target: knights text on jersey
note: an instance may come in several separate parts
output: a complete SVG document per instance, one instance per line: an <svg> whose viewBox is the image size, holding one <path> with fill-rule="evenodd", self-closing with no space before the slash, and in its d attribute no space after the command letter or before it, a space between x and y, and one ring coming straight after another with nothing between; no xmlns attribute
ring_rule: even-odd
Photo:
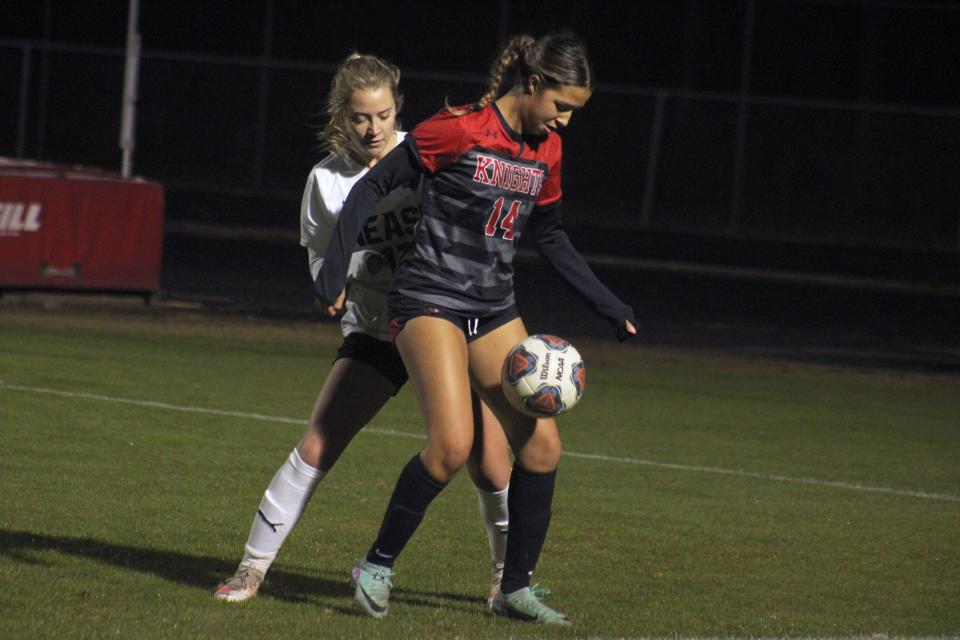
<svg viewBox="0 0 960 640"><path fill-rule="evenodd" d="M414 227L419 219L419 189L401 187L388 194L374 209L374 215L361 226L346 275L349 293L341 323L344 336L357 331L388 342L391 338L386 309L386 297L397 263L412 244ZM312 168L306 184L301 205L301 245L307 247L311 278L316 278L344 201L352 188L369 170L346 155L330 154ZM398 143L405 134L398 131Z"/></svg>
<svg viewBox="0 0 960 640"><path fill-rule="evenodd" d="M557 202L561 198L560 179L561 143L558 135L552 131L543 139L526 140L509 127L494 103L478 111L457 117L443 110L411 131L415 150L426 171L421 204L421 223L417 226L415 248L400 265L392 290L408 297L479 317L501 311L514 304L513 261L515 246L526 221L536 206Z"/></svg>

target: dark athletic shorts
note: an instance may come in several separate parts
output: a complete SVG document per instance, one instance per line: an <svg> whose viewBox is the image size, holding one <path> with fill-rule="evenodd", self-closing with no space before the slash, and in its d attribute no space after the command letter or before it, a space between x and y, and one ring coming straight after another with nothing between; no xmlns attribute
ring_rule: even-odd
<svg viewBox="0 0 960 640"><path fill-rule="evenodd" d="M390 316L390 326L393 338L397 336L409 320L422 316L438 317L451 322L461 330L469 343L487 334L520 316L515 304L502 311L483 316L469 316L464 313L433 305L401 295L392 294L388 300L388 309Z"/></svg>
<svg viewBox="0 0 960 640"><path fill-rule="evenodd" d="M408 379L407 372L400 356L392 343L377 339L362 333L354 332L347 335L338 350L335 360L342 358L349 358L364 362L372 367L381 375L393 384L396 394Z"/></svg>

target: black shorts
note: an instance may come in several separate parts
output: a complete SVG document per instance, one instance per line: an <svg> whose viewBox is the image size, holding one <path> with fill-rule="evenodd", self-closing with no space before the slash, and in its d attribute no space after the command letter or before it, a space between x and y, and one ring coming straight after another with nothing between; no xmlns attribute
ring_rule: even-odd
<svg viewBox="0 0 960 640"><path fill-rule="evenodd" d="M396 394L408 379L408 374L399 354L392 343L377 339L362 333L354 332L347 335L338 350L335 359L348 358L364 362L372 367L381 375L393 384Z"/></svg>
<svg viewBox="0 0 960 640"><path fill-rule="evenodd" d="M388 307L391 332L394 340L409 320L423 316L437 317L449 321L459 328L464 334L468 343L477 339L508 323L519 316L516 306L512 305L505 310L482 316L472 316L465 313L433 305L398 294L392 294L388 299Z"/></svg>

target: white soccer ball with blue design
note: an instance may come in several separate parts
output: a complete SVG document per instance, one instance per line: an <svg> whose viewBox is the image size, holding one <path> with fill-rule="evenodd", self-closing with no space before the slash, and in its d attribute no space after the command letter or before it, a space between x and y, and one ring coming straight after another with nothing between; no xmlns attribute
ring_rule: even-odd
<svg viewBox="0 0 960 640"><path fill-rule="evenodd" d="M551 417L568 410L579 402L585 389L586 371L582 358L576 348L567 340L549 334L538 334L527 337L511 350L505 360L502 372L502 388L511 405L524 414L535 417Z"/></svg>

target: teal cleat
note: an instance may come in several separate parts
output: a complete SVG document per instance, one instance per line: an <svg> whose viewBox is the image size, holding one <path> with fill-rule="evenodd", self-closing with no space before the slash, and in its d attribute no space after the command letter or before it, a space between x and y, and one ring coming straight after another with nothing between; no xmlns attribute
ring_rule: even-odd
<svg viewBox="0 0 960 640"><path fill-rule="evenodd" d="M566 615L551 608L541 601L530 587L527 587L506 595L498 593L494 600L491 608L496 615L542 624L572 625L572 623Z"/></svg>
<svg viewBox="0 0 960 640"><path fill-rule="evenodd" d="M350 580L351 585L355 587L354 598L354 608L362 614L379 619L384 617L388 611L389 596L393 585L391 579L394 573L390 568L367 562L364 558L357 561L352 570Z"/></svg>

